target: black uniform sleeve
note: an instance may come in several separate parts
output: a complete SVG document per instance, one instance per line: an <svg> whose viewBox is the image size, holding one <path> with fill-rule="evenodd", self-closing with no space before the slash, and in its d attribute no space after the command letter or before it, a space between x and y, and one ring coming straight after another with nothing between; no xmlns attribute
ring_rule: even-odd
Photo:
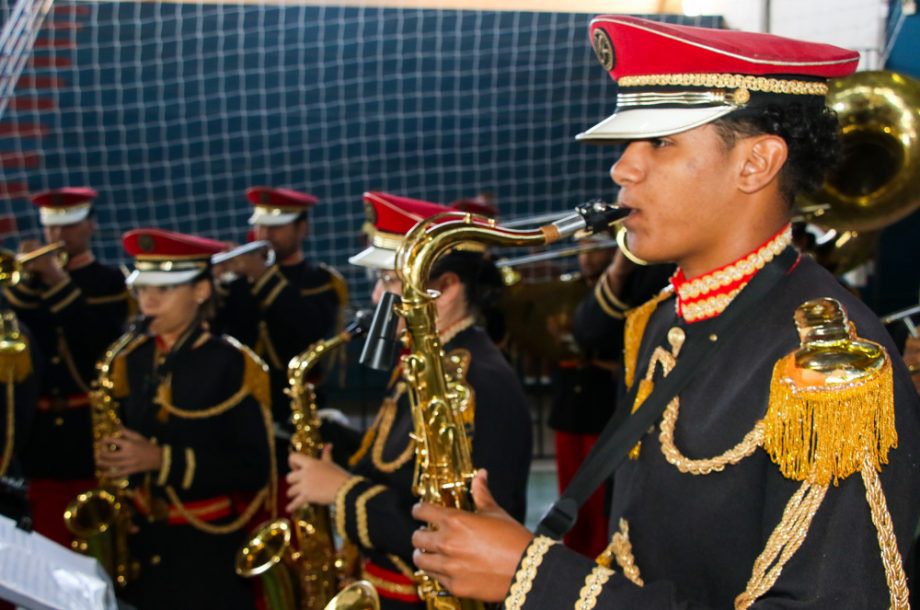
<svg viewBox="0 0 920 610"><path fill-rule="evenodd" d="M218 450L211 445L206 450L194 443L182 445L164 445L163 465L155 478L157 485L169 485L178 490L185 490L192 496L203 496L216 495L230 491L256 491L267 483L270 455L265 421L259 403L251 396L247 396L225 413L210 418L209 435L219 436Z"/></svg>
<svg viewBox="0 0 920 610"><path fill-rule="evenodd" d="M374 483L358 476L348 480L339 490L336 501L336 525L339 535L367 550L374 549L406 558L411 558L413 551L411 535L421 525L411 517L411 506L415 499L385 485Z"/></svg>

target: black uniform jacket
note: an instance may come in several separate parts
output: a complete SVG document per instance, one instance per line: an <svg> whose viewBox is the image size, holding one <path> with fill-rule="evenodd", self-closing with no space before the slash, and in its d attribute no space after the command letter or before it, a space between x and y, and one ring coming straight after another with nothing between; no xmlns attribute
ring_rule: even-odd
<svg viewBox="0 0 920 610"><path fill-rule="evenodd" d="M247 362L243 352L225 340L196 329L158 366L154 339L144 336L128 346L123 357L127 373L127 395L122 401L124 426L154 440L170 453L160 472L151 474L151 496L165 498L164 487L171 487L183 502L201 500L234 493L256 491L267 484L269 469L269 456L266 423L261 406L247 387ZM159 404L164 395L161 386L170 388L166 395L170 404L183 412L184 416L171 413Z"/></svg>
<svg viewBox="0 0 920 610"><path fill-rule="evenodd" d="M411 508L419 499L411 492L415 462L414 444L409 439L413 424L407 396L402 396L395 405L385 402L372 433L374 442L380 436L379 448L371 445L352 471L364 479L351 486L345 495L340 494L338 525L344 525L344 536L361 547L362 554L381 567L398 573L401 568L392 561L393 554L413 570L411 534L421 525L411 517ZM475 395L475 413L472 453L474 467L488 469L490 487L498 503L521 522L526 513L526 488L532 448L530 411L522 388L515 374L501 353L483 330L473 327L461 332L445 346L445 352L460 348L470 350L471 360L467 380Z"/></svg>
<svg viewBox="0 0 920 610"><path fill-rule="evenodd" d="M309 345L330 335L334 331L341 302L338 279L333 272L321 265L315 267L305 261L294 265L272 266L255 284L241 277L225 287L224 302L215 327L253 348L269 365L271 371L273 412L276 422L287 422L290 415L289 400L284 394L287 383L287 365L291 358L306 349Z"/></svg>
<svg viewBox="0 0 920 610"><path fill-rule="evenodd" d="M23 464L27 475L36 478L65 479L91 478L93 474L92 439L90 413L85 396L95 376L95 364L103 355L105 350L121 333L127 317L129 300L122 273L118 270L95 261L70 272L68 279L50 288L36 282L24 283L4 289L5 295L19 317L34 333L36 346L47 360L42 377L39 381L40 401L34 420L30 440L24 445Z"/></svg>
<svg viewBox="0 0 920 610"><path fill-rule="evenodd" d="M643 437L638 460L628 460L615 472L611 516L611 531L620 530L625 519L635 564L645 585L641 587L627 579L617 561L614 572L601 586L597 608L678 609L733 608L736 596L745 591L754 564L800 483L785 478L761 447L738 463L704 475L684 474L664 459L657 426ZM738 444L767 410L773 363L800 345L792 317L797 306L813 298L832 297L843 303L860 336L882 344L894 358L895 406L898 441L880 475L902 558L907 558L920 508L920 406L915 391L891 341L876 317L815 262L804 257L749 314L749 322L696 372L695 378L681 393L673 444L688 458L701 459L718 455ZM751 608L826 609L887 608L890 600L876 532L872 523L862 478L857 474L830 486L804 541L786 565L775 583ZM573 607L596 563L555 543L544 556L521 608L556 608ZM667 346L667 331L677 325L685 326L688 342L695 333L708 337L707 320L687 326L676 318L673 296L659 304L648 323L637 359L637 379L642 379L655 346ZM515 581L527 581L521 571Z"/></svg>

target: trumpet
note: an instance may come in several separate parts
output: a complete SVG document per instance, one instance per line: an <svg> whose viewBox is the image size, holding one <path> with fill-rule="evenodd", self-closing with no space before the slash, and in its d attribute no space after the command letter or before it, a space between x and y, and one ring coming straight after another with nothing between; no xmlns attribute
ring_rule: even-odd
<svg viewBox="0 0 920 610"><path fill-rule="evenodd" d="M224 263L237 257L264 249L266 250L266 265L271 266L275 261L275 253L271 246L271 242L267 240L257 240L235 247L228 251L215 254L211 257L211 264L215 266Z"/></svg>
<svg viewBox="0 0 920 610"><path fill-rule="evenodd" d="M67 243L59 241L41 247L31 252L16 254L7 249L0 249L0 284L7 285L16 285L28 277L28 272L24 269L25 265L47 255L57 254L62 266L67 263L67 255L64 249Z"/></svg>

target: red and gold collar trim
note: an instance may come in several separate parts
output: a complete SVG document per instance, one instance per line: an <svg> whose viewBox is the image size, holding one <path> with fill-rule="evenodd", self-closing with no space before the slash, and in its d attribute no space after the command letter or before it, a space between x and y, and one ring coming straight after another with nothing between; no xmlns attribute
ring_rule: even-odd
<svg viewBox="0 0 920 610"><path fill-rule="evenodd" d="M676 296L676 311L688 324L716 317L724 311L734 298L760 270L788 247L791 242L791 225L787 224L780 231L751 253L734 262L691 280L687 280L680 268L670 280Z"/></svg>

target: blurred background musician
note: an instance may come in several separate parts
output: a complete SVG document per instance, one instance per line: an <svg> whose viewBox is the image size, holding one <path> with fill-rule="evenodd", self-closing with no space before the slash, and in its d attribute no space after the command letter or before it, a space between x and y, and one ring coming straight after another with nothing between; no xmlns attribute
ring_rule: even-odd
<svg viewBox="0 0 920 610"><path fill-rule="evenodd" d="M29 494L34 511L35 530L64 545L72 539L60 518L67 504L76 494L94 486L91 425L88 393L96 362L107 346L119 336L128 314L129 300L121 271L97 261L90 247L96 227L92 206L97 194L92 188L68 187L34 194L31 201L38 209L46 241L50 244L61 243L60 255L54 253L36 258L25 265L26 277L20 283L4 288L4 294L19 318L34 333L35 345L48 361L38 387L40 394L30 436L23 446L22 460L25 474L31 479ZM33 252L41 245L37 240L26 240L20 245L23 253Z"/></svg>
<svg viewBox="0 0 920 610"><path fill-rule="evenodd" d="M363 575L377 587L384 608L424 607L417 596L413 575L411 533L419 526L409 513L417 498L412 492L416 448L411 436L413 424L404 384L397 366L391 378L389 395L384 399L376 419L349 460L347 470L330 461L328 451L323 461L292 453L288 511L308 502L335 504L340 536L358 544L365 559ZM469 350L472 359L466 379L475 394L475 418L472 439L472 457L474 466L487 469L499 503L516 519L523 520L526 510L526 487L531 455L531 425L528 405L519 381L497 347L480 326L484 312L495 306L502 283L494 264L483 258L481 244L477 250L453 250L435 263L431 273L431 288L441 293L436 302L440 338L446 354L457 349ZM371 245L349 261L378 272L372 300L377 303L385 291L399 293L401 285L394 271L395 252L407 232L420 220L451 210L444 206L383 193L366 193L365 204ZM335 424L323 425L324 438L335 433Z"/></svg>
<svg viewBox="0 0 920 610"><path fill-rule="evenodd" d="M231 269L241 277L224 288L226 292L218 323L221 330L253 348L270 365L274 420L286 428L289 415L289 402L284 393L287 383L287 363L314 342L330 336L341 323L341 312L348 300L346 284L338 273L323 264L314 264L306 259L303 246L309 232L308 211L319 201L312 195L288 189L257 186L247 190L246 195L254 210L249 220L253 239L269 241L274 252L275 263L270 265L263 251L239 256L230 261Z"/></svg>

